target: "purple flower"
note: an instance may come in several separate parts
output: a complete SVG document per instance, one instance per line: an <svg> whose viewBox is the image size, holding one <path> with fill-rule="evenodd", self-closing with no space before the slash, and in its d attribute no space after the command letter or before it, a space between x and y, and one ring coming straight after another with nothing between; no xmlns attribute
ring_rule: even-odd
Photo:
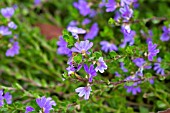
<svg viewBox="0 0 170 113"><path fill-rule="evenodd" d="M115 0L108 0L108 4L107 2L105 6L106 8L106 12L113 12L117 7L117 2L116 4Z"/></svg>
<svg viewBox="0 0 170 113"><path fill-rule="evenodd" d="M5 92L4 99L6 100L7 104L11 104L12 102L12 94L11 96L9 92L7 92L6 94Z"/></svg>
<svg viewBox="0 0 170 113"><path fill-rule="evenodd" d="M133 45L134 43L134 38L136 34L136 32L132 30L131 30L129 34L126 29L123 27L122 26L121 32L123 33L124 37L123 43L119 46L123 48L124 48L127 44L129 41L129 45Z"/></svg>
<svg viewBox="0 0 170 113"><path fill-rule="evenodd" d="M86 18L85 18L82 23L82 25L86 25L90 23L92 21L90 19Z"/></svg>
<svg viewBox="0 0 170 113"><path fill-rule="evenodd" d="M100 44L102 46L101 51L102 49L105 53L113 51L117 51L118 49L116 45L112 44L107 41L101 41Z"/></svg>
<svg viewBox="0 0 170 113"><path fill-rule="evenodd" d="M138 0L134 0L133 3L133 5L135 9L139 7L139 5Z"/></svg>
<svg viewBox="0 0 170 113"><path fill-rule="evenodd" d="M7 35L11 35L12 33L13 32L9 31L9 28L4 26L0 26L0 35L4 36Z"/></svg>
<svg viewBox="0 0 170 113"><path fill-rule="evenodd" d="M145 60L142 58L137 58L132 61L136 64L136 66L140 67L144 65L143 64L145 63Z"/></svg>
<svg viewBox="0 0 170 113"><path fill-rule="evenodd" d="M47 99L44 95L43 97L39 98L36 99L36 102L41 109L43 109L44 113L50 113L50 110L54 109L52 107L52 106L56 106L56 105L55 101L51 100L53 99L49 97Z"/></svg>
<svg viewBox="0 0 170 113"><path fill-rule="evenodd" d="M69 67L66 68L67 72L68 70L68 75L70 75L74 73L75 71L79 71L82 67L84 65L80 64L76 64L77 66L76 68L73 64L73 62L74 62L72 57L70 57L67 63L68 65L69 63Z"/></svg>
<svg viewBox="0 0 170 113"><path fill-rule="evenodd" d="M88 87L80 87L74 90L78 93L79 93L78 96L81 97L84 95L84 99L87 100L89 99L90 93L92 90L90 86L86 86Z"/></svg>
<svg viewBox="0 0 170 113"><path fill-rule="evenodd" d="M6 18L11 18L13 16L14 12L14 8L10 7L6 7L8 8L2 8L1 10L1 14Z"/></svg>
<svg viewBox="0 0 170 113"><path fill-rule="evenodd" d="M72 66L70 66L65 69L68 71L68 75L74 74L73 73L77 70Z"/></svg>
<svg viewBox="0 0 170 113"><path fill-rule="evenodd" d="M123 72L128 72L128 70L124 67L124 63L122 62L120 62L120 66Z"/></svg>
<svg viewBox="0 0 170 113"><path fill-rule="evenodd" d="M126 88L128 93L132 92L133 95L137 95L136 94L141 92L141 91L140 87L129 86L125 86L125 88Z"/></svg>
<svg viewBox="0 0 170 113"><path fill-rule="evenodd" d="M90 31L86 34L84 38L85 40L90 39L92 40L93 39L96 37L99 31L98 24L96 23L94 23L90 29Z"/></svg>
<svg viewBox="0 0 170 113"><path fill-rule="evenodd" d="M86 15L90 14L91 9L90 8L87 2L85 1L87 0L79 0L78 3L76 2L73 3L73 6L78 9L80 14L84 16L88 16Z"/></svg>
<svg viewBox="0 0 170 113"><path fill-rule="evenodd" d="M157 74L165 75L164 70L165 69L161 68L161 60L163 60L159 57L157 60L157 63L154 63L154 70L155 70Z"/></svg>
<svg viewBox="0 0 170 113"><path fill-rule="evenodd" d="M150 84L154 84L154 79L149 79Z"/></svg>
<svg viewBox="0 0 170 113"><path fill-rule="evenodd" d="M85 34L86 32L87 31L81 28L75 27L70 27L70 25L67 29L69 32L77 34Z"/></svg>
<svg viewBox="0 0 170 113"><path fill-rule="evenodd" d="M97 74L94 68L93 64L92 63L88 69L88 65L85 64L84 66L84 70L85 70L88 75L89 73L89 82L92 82L94 76L98 75Z"/></svg>
<svg viewBox="0 0 170 113"><path fill-rule="evenodd" d="M81 28L69 26L68 25L67 29L70 33L71 32L74 38L76 39L80 38L78 36L78 34L85 34L86 32L87 31Z"/></svg>
<svg viewBox="0 0 170 113"><path fill-rule="evenodd" d="M59 42L58 40L57 45L59 46L57 50L57 53L61 55L66 55L71 56L72 53L70 49L68 48L67 47L67 43L63 38L61 35L59 38Z"/></svg>
<svg viewBox="0 0 170 113"><path fill-rule="evenodd" d="M148 60L151 61L152 61L154 56L155 56L159 53L159 49L156 49L157 45L158 44L154 44L150 41L148 44Z"/></svg>
<svg viewBox="0 0 170 113"><path fill-rule="evenodd" d="M163 41L168 41L170 38L170 28L168 28L165 26L162 27L163 33L160 38L162 42Z"/></svg>
<svg viewBox="0 0 170 113"><path fill-rule="evenodd" d="M0 90L0 107L4 105L4 100L5 100L7 104L11 104L12 102L12 94L11 96L9 92L7 92L5 93L3 97L3 92L4 94L3 90Z"/></svg>
<svg viewBox="0 0 170 113"><path fill-rule="evenodd" d="M39 5L41 2L41 0L34 0L34 5Z"/></svg>
<svg viewBox="0 0 170 113"><path fill-rule="evenodd" d="M27 113L31 112L35 110L33 107L29 106L27 106L26 109L25 113Z"/></svg>
<svg viewBox="0 0 170 113"><path fill-rule="evenodd" d="M130 6L126 5L122 8L119 9L121 10L119 10L121 14L121 15L125 20L129 20L131 18L133 14L133 10L128 7Z"/></svg>
<svg viewBox="0 0 170 113"><path fill-rule="evenodd" d="M78 22L74 20L69 23L67 28L70 27L76 27L78 24Z"/></svg>
<svg viewBox="0 0 170 113"><path fill-rule="evenodd" d="M92 18L96 16L97 14L97 12L93 9L91 9L89 16L90 17Z"/></svg>
<svg viewBox="0 0 170 113"><path fill-rule="evenodd" d="M95 72L100 71L100 73L103 73L105 69L106 71L107 67L107 66L103 59L103 57L101 57L98 59L97 66L95 69L97 71Z"/></svg>
<svg viewBox="0 0 170 113"><path fill-rule="evenodd" d="M9 22L8 25L8 27L13 29L17 29L17 25L13 22Z"/></svg>
<svg viewBox="0 0 170 113"><path fill-rule="evenodd" d="M12 57L18 54L19 54L19 50L20 48L18 42L14 42L11 48L9 48L6 52L6 56L8 56Z"/></svg>
<svg viewBox="0 0 170 113"><path fill-rule="evenodd" d="M3 90L0 90L0 107L4 105L4 101L3 98L4 100L3 94Z"/></svg>
<svg viewBox="0 0 170 113"><path fill-rule="evenodd" d="M117 72L115 72L115 76L120 77L121 75Z"/></svg>
<svg viewBox="0 0 170 113"><path fill-rule="evenodd" d="M82 54L83 55L89 54L88 50L93 46L93 43L91 42L88 41L90 40L85 40L87 41L83 41L77 42L73 45L76 46L72 48L71 51L73 52L77 52Z"/></svg>
<svg viewBox="0 0 170 113"><path fill-rule="evenodd" d="M120 12L118 11L115 12L114 20L118 22L120 21L121 17Z"/></svg>
<svg viewBox="0 0 170 113"><path fill-rule="evenodd" d="M130 5L136 0L121 0L121 5L122 7L126 5Z"/></svg>

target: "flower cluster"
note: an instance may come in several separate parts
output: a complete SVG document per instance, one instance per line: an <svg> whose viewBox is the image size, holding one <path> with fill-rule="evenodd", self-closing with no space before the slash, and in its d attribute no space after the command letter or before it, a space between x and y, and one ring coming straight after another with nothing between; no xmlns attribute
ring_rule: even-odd
<svg viewBox="0 0 170 113"><path fill-rule="evenodd" d="M5 36L12 35L12 31L9 29L15 29L13 30L17 29L17 25L12 21L11 20L11 19L15 12L15 7L6 7L8 8L3 8L0 10L3 17L5 17L7 20L8 21L7 26L0 26L0 36ZM14 38L10 39L9 49L6 51L6 56L8 56L12 57L18 54L19 54L19 48L20 50L19 43L17 41L13 41L17 39L15 34Z"/></svg>
<svg viewBox="0 0 170 113"><path fill-rule="evenodd" d="M56 106L56 104L54 100L51 99L53 98L48 97L47 99L44 95L43 97L39 98L36 99L36 102L41 109L40 112L45 113L51 113L49 112L53 109L52 106ZM29 106L27 106L26 109L25 113L29 113L30 112L35 111L35 109L33 107Z"/></svg>
<svg viewBox="0 0 170 113"><path fill-rule="evenodd" d="M137 0L120 0L120 2L113 0L109 0L106 3L106 0L102 0L99 5L99 11L91 8L94 8L85 0L79 0L78 2L74 2L73 5L75 8L79 10L80 14L85 18L80 22L76 20L70 22L67 28L68 32L72 33L72 36L67 35L68 39L73 38L77 41L72 41L71 47L69 44L71 42L63 38L65 34L63 32L63 37L61 36L57 44L58 46L58 54L66 55L69 57L67 62L68 66L66 69L68 71L68 75L73 75L81 81L82 80L88 84L84 87L80 87L75 90L78 94L79 97L84 97L85 100L89 99L90 93L92 91L92 87L95 81L94 79L97 77L98 72L103 73L107 70L108 66L105 61L105 59L99 51L102 50L106 56L109 53L117 54L121 53L121 49L126 49L126 46L131 46L135 45L135 40L137 33L136 31L131 29L131 22L133 15L133 8L137 8L139 6ZM152 69L152 61L154 61L153 57L154 57L159 53L159 49L156 50L157 44L153 44L152 38L153 34L150 29L147 36L141 29L141 34L146 40L148 46L148 50L142 51L138 53L142 56L134 58L135 57L131 57L131 62L136 64L135 71L131 72L131 69L126 68L126 62L120 60L118 63L120 69L114 71L116 77L124 77L120 75L123 74L126 76L123 80L129 82L137 81L130 85L124 85L128 93L132 92L133 96L141 92L141 88L139 87L140 81L144 76L144 70L148 69ZM120 25L120 31L123 35L124 38L118 42L111 40L104 40L100 42L101 48L93 51L91 47L95 47L94 43L89 41L94 39L98 36L100 29L99 30L100 23L92 23L93 19L91 15L94 14L93 17L97 16L97 14L103 13L101 8L105 7L107 12L115 12L115 16L114 19L117 24ZM159 59L158 62L154 64L153 68L156 72L158 74L164 75L164 70L161 66ZM169 37L169 28L164 27L162 37ZM87 75L78 75L81 69L82 72L83 68ZM150 83L153 84L153 79L149 79ZM88 28L89 24L91 24L91 28ZM122 55L117 55L118 59ZM144 51L148 51L146 55ZM143 56L147 56L148 60ZM111 63L114 59L110 59ZM123 59L127 56L122 56ZM130 77L129 74L133 74ZM114 57L116 60L115 56ZM72 77L74 76L69 76Z"/></svg>

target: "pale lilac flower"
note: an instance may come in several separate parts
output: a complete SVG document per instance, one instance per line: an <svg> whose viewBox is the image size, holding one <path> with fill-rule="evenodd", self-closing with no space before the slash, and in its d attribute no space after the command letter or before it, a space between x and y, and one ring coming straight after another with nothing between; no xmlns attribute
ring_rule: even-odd
<svg viewBox="0 0 170 113"><path fill-rule="evenodd" d="M106 71L107 67L107 66L103 59L103 57L100 57L97 62L97 67L95 68L96 72L100 71L100 73L103 73L105 69Z"/></svg>
<svg viewBox="0 0 170 113"><path fill-rule="evenodd" d="M99 31L98 24L96 23L94 23L91 27L89 32L86 34L84 38L85 40L90 39L90 40L94 39L97 35Z"/></svg>
<svg viewBox="0 0 170 113"><path fill-rule="evenodd" d="M124 67L124 63L122 62L120 62L120 68L121 68L123 72L128 72L128 69Z"/></svg>
<svg viewBox="0 0 170 113"><path fill-rule="evenodd" d="M91 42L88 41L90 40L87 40L83 41L77 42L73 45L76 46L72 48L71 51L74 52L81 53L83 55L89 54L88 50L93 46L93 43Z"/></svg>
<svg viewBox="0 0 170 113"><path fill-rule="evenodd" d="M18 42L14 42L11 48L9 48L6 52L6 56L8 56L12 57L18 54L19 54L19 48L20 50L19 43Z"/></svg>
<svg viewBox="0 0 170 113"><path fill-rule="evenodd" d="M132 92L133 95L137 95L136 94L141 92L141 91L140 87L129 86L125 86L125 88L126 88L128 93Z"/></svg>
<svg viewBox="0 0 170 113"><path fill-rule="evenodd" d="M121 14L122 18L126 19L124 20L128 20L132 17L133 13L133 10L128 7L130 6L126 5L122 8L119 9L121 10L119 10Z"/></svg>
<svg viewBox="0 0 170 113"><path fill-rule="evenodd" d="M170 40L170 27L168 28L165 26L162 27L163 33L160 38L162 42L163 41L167 41Z"/></svg>
<svg viewBox="0 0 170 113"><path fill-rule="evenodd" d="M0 26L0 35L4 36L7 35L11 35L12 33L13 32L9 31L9 28L4 26Z"/></svg>
<svg viewBox="0 0 170 113"><path fill-rule="evenodd" d="M108 42L109 41L101 41L100 44L102 46L101 51L102 49L105 53L113 51L117 51L118 49L116 45Z"/></svg>
<svg viewBox="0 0 170 113"><path fill-rule="evenodd" d="M94 68L93 64L92 63L88 69L88 65L85 64L84 67L84 69L89 76L89 82L92 82L94 76L95 77L97 74Z"/></svg>
<svg viewBox="0 0 170 113"><path fill-rule="evenodd" d="M90 8L90 7L86 1L87 0L79 0L78 2L74 2L73 5L74 7L78 9L80 14L84 16L88 16L86 15L90 14L91 9Z"/></svg>
<svg viewBox="0 0 170 113"><path fill-rule="evenodd" d="M159 53L159 49L156 49L157 45L158 44L154 44L150 41L148 44L148 60L151 61L152 61L154 56L155 56Z"/></svg>
<svg viewBox="0 0 170 113"><path fill-rule="evenodd" d="M5 8L2 8L1 10L1 14L6 18L11 18L13 16L14 12L15 11L13 7L9 7Z"/></svg>
<svg viewBox="0 0 170 113"><path fill-rule="evenodd" d="M17 25L13 22L12 21L8 23L8 27L13 29L17 29Z"/></svg>
<svg viewBox="0 0 170 113"><path fill-rule="evenodd" d="M124 31L125 32L129 34L130 34L131 31L130 24L125 24L127 23L123 24L122 23L122 27Z"/></svg>
<svg viewBox="0 0 170 113"><path fill-rule="evenodd" d="M85 34L86 32L87 31L81 28L69 26L68 25L67 29L70 33L71 32L74 38L76 39L80 38L78 36L78 34Z"/></svg>
<svg viewBox="0 0 170 113"><path fill-rule="evenodd" d="M161 60L163 60L159 57L157 60L157 63L154 63L154 70L155 70L157 74L165 75L164 69L161 67Z"/></svg>
<svg viewBox="0 0 170 113"><path fill-rule="evenodd" d="M86 32L87 31L81 28L75 27L70 27L70 25L67 29L69 32L77 34L85 34Z"/></svg>
<svg viewBox="0 0 170 113"><path fill-rule="evenodd" d="M140 67L138 71L136 71L135 75L138 76L143 77L143 69L144 71L143 67Z"/></svg>
<svg viewBox="0 0 170 113"><path fill-rule="evenodd" d="M71 56L72 52L71 51L67 46L67 42L64 40L62 36L61 37L60 35L59 40L57 43L58 47L59 46L57 50L57 53L61 55L66 55Z"/></svg>
<svg viewBox="0 0 170 113"><path fill-rule="evenodd" d="M121 5L122 7L126 5L130 5L136 0L121 0Z"/></svg>
<svg viewBox="0 0 170 113"><path fill-rule="evenodd" d="M90 19L86 18L85 18L82 23L82 25L86 25L90 23L92 21Z"/></svg>
<svg viewBox="0 0 170 113"><path fill-rule="evenodd" d="M108 4L107 2L105 6L106 8L106 12L113 12L117 7L117 2L116 4L115 0L108 0Z"/></svg>
<svg viewBox="0 0 170 113"><path fill-rule="evenodd" d="M78 93L79 93L78 96L80 97L84 96L84 99L87 100L89 99L90 93L92 90L90 86L85 86L87 87L80 87L74 90Z"/></svg>
<svg viewBox="0 0 170 113"><path fill-rule="evenodd" d="M54 109L52 107L52 106L56 106L56 104L54 100L51 99L53 98L48 97L47 99L44 95L43 97L39 98L36 99L36 102L41 109L43 109L44 113L50 113L50 110Z"/></svg>
<svg viewBox="0 0 170 113"><path fill-rule="evenodd" d="M26 109L25 113L27 113L31 112L35 110L33 107L29 106L27 106Z"/></svg>
<svg viewBox="0 0 170 113"><path fill-rule="evenodd" d="M136 66L140 67L144 65L143 64L145 63L145 60L142 58L137 58L132 61L136 64Z"/></svg>

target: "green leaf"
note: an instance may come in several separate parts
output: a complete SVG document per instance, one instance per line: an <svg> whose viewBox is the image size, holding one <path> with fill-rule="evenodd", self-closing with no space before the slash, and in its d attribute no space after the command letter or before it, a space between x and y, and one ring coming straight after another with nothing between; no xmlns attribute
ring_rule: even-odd
<svg viewBox="0 0 170 113"><path fill-rule="evenodd" d="M166 106L167 105L163 102L159 100L156 102L156 103L159 109L160 108L165 108Z"/></svg>
<svg viewBox="0 0 170 113"><path fill-rule="evenodd" d="M115 22L116 21L112 18L111 17L108 21L109 24L114 24Z"/></svg>
<svg viewBox="0 0 170 113"><path fill-rule="evenodd" d="M128 46L125 51L129 54L131 55L135 52L133 52L134 47L132 46Z"/></svg>
<svg viewBox="0 0 170 113"><path fill-rule="evenodd" d="M139 110L140 108L140 113L149 113L149 110L147 108L140 106Z"/></svg>
<svg viewBox="0 0 170 113"><path fill-rule="evenodd" d="M109 54L111 58L115 58L117 54L115 51L111 51Z"/></svg>
<svg viewBox="0 0 170 113"><path fill-rule="evenodd" d="M145 76L147 78L151 78L152 76L152 74L150 73L146 73Z"/></svg>
<svg viewBox="0 0 170 113"><path fill-rule="evenodd" d="M97 60L99 57L102 57L102 52L101 51L99 52L94 52L93 54L93 58L94 56Z"/></svg>
<svg viewBox="0 0 170 113"><path fill-rule="evenodd" d="M82 62L82 54L77 54L79 55L74 56L74 62L76 62L78 64Z"/></svg>

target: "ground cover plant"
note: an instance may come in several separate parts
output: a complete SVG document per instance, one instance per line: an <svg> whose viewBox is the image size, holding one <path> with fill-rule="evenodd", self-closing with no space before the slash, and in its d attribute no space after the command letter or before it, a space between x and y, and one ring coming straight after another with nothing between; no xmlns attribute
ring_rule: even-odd
<svg viewBox="0 0 170 113"><path fill-rule="evenodd" d="M0 90L0 113L87 113L91 113L95 112L100 113L145 113L163 111L170 108L170 82L170 43L170 1L166 0L75 0L1 0L0 3Z"/></svg>

